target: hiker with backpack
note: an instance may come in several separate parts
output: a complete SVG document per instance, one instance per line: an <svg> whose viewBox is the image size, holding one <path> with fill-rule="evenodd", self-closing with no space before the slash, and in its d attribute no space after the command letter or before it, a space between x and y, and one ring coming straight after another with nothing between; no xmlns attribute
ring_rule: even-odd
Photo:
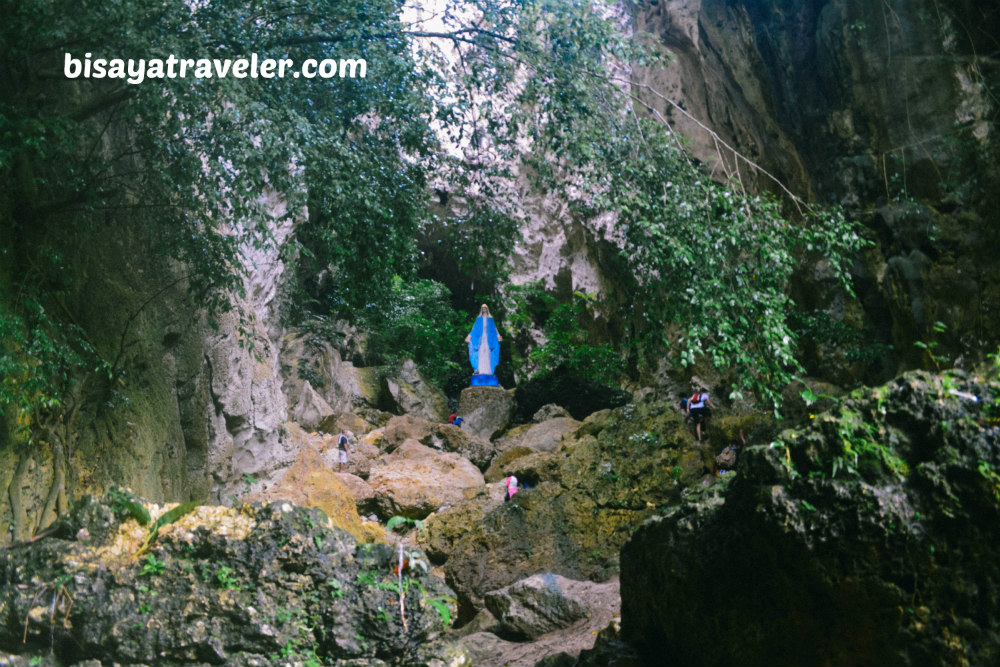
<svg viewBox="0 0 1000 667"><path fill-rule="evenodd" d="M729 445L718 455L714 457L715 471L716 475L723 474L735 470L740 455L746 444L746 440L743 429L739 429L739 442L735 442Z"/></svg>
<svg viewBox="0 0 1000 667"><path fill-rule="evenodd" d="M518 479L512 474L505 478L505 488L504 503L508 502L518 491Z"/></svg>
<svg viewBox="0 0 1000 667"><path fill-rule="evenodd" d="M342 473L344 466L348 460L348 443L349 445L348 431L342 430L338 438L338 448L339 472Z"/></svg>
<svg viewBox="0 0 1000 667"><path fill-rule="evenodd" d="M699 388L695 388L695 392L688 401L687 413L693 420L695 424L697 442L701 445L702 437L702 423L706 424L705 428L707 429L707 422L710 415L710 409L716 409L716 406L712 402L707 391L703 391Z"/></svg>

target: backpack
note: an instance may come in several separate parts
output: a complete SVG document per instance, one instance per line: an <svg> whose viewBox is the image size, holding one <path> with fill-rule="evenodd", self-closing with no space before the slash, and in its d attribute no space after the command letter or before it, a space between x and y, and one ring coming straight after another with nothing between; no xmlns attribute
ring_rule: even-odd
<svg viewBox="0 0 1000 667"><path fill-rule="evenodd" d="M720 470L731 470L735 468L737 455L735 446L728 446L718 455L714 459L716 468Z"/></svg>

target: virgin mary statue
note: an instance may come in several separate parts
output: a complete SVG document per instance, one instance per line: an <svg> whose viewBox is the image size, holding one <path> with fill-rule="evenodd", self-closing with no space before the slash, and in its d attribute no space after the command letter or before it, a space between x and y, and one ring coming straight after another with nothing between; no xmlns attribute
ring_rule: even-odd
<svg viewBox="0 0 1000 667"><path fill-rule="evenodd" d="M474 376L493 376L495 367L498 363L500 351L499 344L502 339L498 334L494 321L490 314L487 306L484 303L470 333L466 338L468 345L470 362L474 370ZM477 378L473 377L473 384L481 384L476 382Z"/></svg>

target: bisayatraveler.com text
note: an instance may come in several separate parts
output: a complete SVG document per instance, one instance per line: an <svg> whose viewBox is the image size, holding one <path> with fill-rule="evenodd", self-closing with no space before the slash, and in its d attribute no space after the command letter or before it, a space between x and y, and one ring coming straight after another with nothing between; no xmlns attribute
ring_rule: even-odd
<svg viewBox="0 0 1000 667"><path fill-rule="evenodd" d="M139 84L148 79L181 78L191 77L200 79L232 77L236 78L267 79L291 77L308 79L353 78L366 78L367 62L359 58L337 59L305 59L298 68L291 58L259 58L255 52L247 58L225 59L199 59L179 58L171 54L167 57L147 59L95 58L88 52L80 59L66 52L64 63L64 75L70 79L82 78L91 79L123 79L130 84Z"/></svg>

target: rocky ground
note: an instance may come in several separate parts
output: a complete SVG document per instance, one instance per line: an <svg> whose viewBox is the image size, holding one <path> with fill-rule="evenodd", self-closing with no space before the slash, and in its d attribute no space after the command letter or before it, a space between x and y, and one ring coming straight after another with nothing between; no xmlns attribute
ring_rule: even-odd
<svg viewBox="0 0 1000 667"><path fill-rule="evenodd" d="M432 391L416 378L394 384L415 411L394 416L369 402L339 413L303 383L298 404L289 408L313 429L286 421L284 441L296 454L284 472L260 481L247 474L229 497L232 508L203 506L159 529L147 546L152 524L168 509L130 496L87 497L45 537L4 553L4 628L0 647L14 663L157 665L346 664L534 664L543 659L573 659L603 631L616 632L619 608L618 551L641 522L679 499L682 490L712 481L711 450L697 446L673 404L649 399L577 420L555 404L538 411L531 423L514 425L514 392L476 388L463 397L466 428L446 424L420 407L441 402L411 390ZM336 459L336 432L352 430L351 457L342 474ZM419 566L399 581L392 575L400 549ZM517 474L523 489L505 505L502 478ZM405 628L399 610L399 585L408 586ZM130 509L137 505L152 515L144 526Z"/></svg>
<svg viewBox="0 0 1000 667"><path fill-rule="evenodd" d="M1000 535L1000 383L957 371L942 376L913 372L879 388L858 390L812 420L808 427L783 433L774 443L748 448L733 478L691 494L685 501L642 526L622 550L622 636L639 650L644 664L802 664L983 665L1000 663L1000 571L995 554Z"/></svg>
<svg viewBox="0 0 1000 667"><path fill-rule="evenodd" d="M0 647L7 664L98 665L425 665L840 664L990 664L1000 657L995 551L1000 502L999 384L958 372L943 376L912 374L879 388L826 399L823 414L799 409L806 426L777 435L761 415L718 414L706 445L699 447L673 401L643 390L630 403L576 419L556 404L543 407L528 424L512 424L515 398L509 391L475 389L470 411L479 428L461 428L416 414L391 415L369 405L322 417L314 431L288 421L285 438L297 451L294 461L274 482L245 477L230 507L184 507L186 514L121 493L85 498L40 539L6 549L1 560ZM714 476L713 457L742 430L750 437L734 474ZM349 425L354 431L346 471L338 472L335 434ZM502 479L517 475L523 488L506 504Z"/></svg>

